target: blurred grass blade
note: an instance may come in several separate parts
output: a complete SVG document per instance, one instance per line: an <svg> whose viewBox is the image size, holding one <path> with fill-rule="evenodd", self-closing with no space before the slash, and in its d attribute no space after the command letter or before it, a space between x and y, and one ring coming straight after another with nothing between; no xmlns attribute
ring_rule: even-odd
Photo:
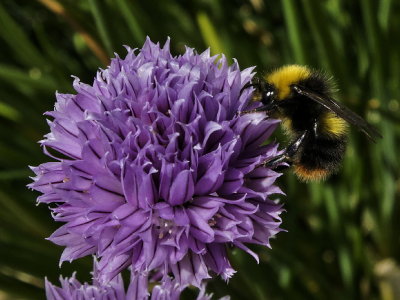
<svg viewBox="0 0 400 300"><path fill-rule="evenodd" d="M391 6L392 8L392 0L381 0L380 2L379 0L379 5L378 16L379 24L383 31L387 32L388 30L390 20L390 16L392 11Z"/></svg>
<svg viewBox="0 0 400 300"><path fill-rule="evenodd" d="M10 180L21 179L25 179L31 175L32 175L32 172L26 169L17 169L15 170L1 170L0 173L0 180ZM1 106L0 109L1 111Z"/></svg>
<svg viewBox="0 0 400 300"><path fill-rule="evenodd" d="M340 217L338 209L338 204L336 199L335 198L333 191L331 187L327 186L324 191L324 203L325 203L329 219L329 222L331 226L331 230L332 232L340 234L339 231L339 223Z"/></svg>
<svg viewBox="0 0 400 300"><path fill-rule="evenodd" d="M0 269L0 291L5 292L6 294L3 299L7 300L16 299L43 299L44 295L43 289L41 289L25 282L19 280L7 274L2 274ZM4 293L0 293L3 298Z"/></svg>
<svg viewBox="0 0 400 300"><path fill-rule="evenodd" d="M42 76L40 70L40 76L36 76L32 73L30 74L26 71L21 70L16 68L17 67L1 64L0 65L0 79L9 82L11 85L20 86L24 88L28 87L47 90L54 91L56 90L57 86L56 82L51 78L46 76ZM37 68L33 70L38 70Z"/></svg>
<svg viewBox="0 0 400 300"><path fill-rule="evenodd" d="M7 13L3 7L0 2L0 34L1 38L5 40L9 47L13 50L13 54L22 62L27 66L32 67L34 66L39 67L43 66L45 63L38 50L29 39L25 33L21 28Z"/></svg>
<svg viewBox="0 0 400 300"><path fill-rule="evenodd" d="M338 255L339 259L339 262L342 278L345 284L350 290L352 285L353 275L352 271L353 269L349 252L346 248L340 246Z"/></svg>
<svg viewBox="0 0 400 300"><path fill-rule="evenodd" d="M303 41L302 34L301 26L300 25L298 16L300 15L297 7L296 6L296 2L289 0L282 0L282 6L284 15L287 29L291 46L293 50L295 61L295 63L302 64L306 64L307 62L305 52L305 45Z"/></svg>
<svg viewBox="0 0 400 300"><path fill-rule="evenodd" d="M385 95L383 79L383 68L381 47L382 43L379 38L383 35L378 31L376 16L374 13L375 10L374 5L376 5L376 1L365 0L361 2L361 7L368 45L370 51L372 67L371 78L371 83L373 90L376 94L372 96L378 97L381 101L385 100L384 94Z"/></svg>
<svg viewBox="0 0 400 300"><path fill-rule="evenodd" d="M315 43L316 49L320 63L329 73L334 75L338 78L342 79L341 84L347 84L347 74L344 69L345 64L342 64L337 54L338 52L334 43L331 33L328 28L328 24L327 12L322 9L322 2L314 0L302 0L305 16Z"/></svg>
<svg viewBox="0 0 400 300"><path fill-rule="evenodd" d="M13 121L16 121L20 119L20 115L18 111L11 106L6 103L0 101L0 116ZM1 174L1 170L0 173ZM1 175L0 176L1 179Z"/></svg>
<svg viewBox="0 0 400 300"><path fill-rule="evenodd" d="M102 41L109 55L112 55L114 51L113 45L112 44L111 37L109 32L107 23L104 18L102 8L99 0L89 0L89 2L91 10L93 16Z"/></svg>
<svg viewBox="0 0 400 300"><path fill-rule="evenodd" d="M216 30L208 16L205 12L198 12L197 15L197 21L205 44L209 46L211 49L212 54L218 54L223 53L228 57L230 56L229 55L228 51L223 51L225 50L222 45Z"/></svg>
<svg viewBox="0 0 400 300"><path fill-rule="evenodd" d="M116 2L120 10L120 11L124 18L135 40L136 44L139 44L143 42L145 38L145 35L132 10L127 1L128 0L117 0Z"/></svg>
<svg viewBox="0 0 400 300"><path fill-rule="evenodd" d="M11 215L15 216L16 220L20 225L25 224L24 226L30 230L27 230L40 236L49 235L48 229L46 228L31 215L30 212L36 206L33 202L30 207L24 203L19 202L17 203L11 199L4 193L0 191L0 203L4 209L6 209Z"/></svg>
<svg viewBox="0 0 400 300"><path fill-rule="evenodd" d="M71 16L60 3L55 0L37 0L41 3L49 9L49 10L65 19L70 25L83 39L87 45L100 61L106 66L109 62L109 57L102 48L92 36Z"/></svg>
<svg viewBox="0 0 400 300"><path fill-rule="evenodd" d="M382 206L381 217L385 225L384 228L388 228L392 220L390 219L393 217L393 213L395 206L395 200L396 186L391 177L391 174L385 173L384 173L382 178L385 183L385 188L383 191L382 197L381 202L382 200ZM389 234L389 232L388 231L385 235ZM385 229L386 231L389 229Z"/></svg>

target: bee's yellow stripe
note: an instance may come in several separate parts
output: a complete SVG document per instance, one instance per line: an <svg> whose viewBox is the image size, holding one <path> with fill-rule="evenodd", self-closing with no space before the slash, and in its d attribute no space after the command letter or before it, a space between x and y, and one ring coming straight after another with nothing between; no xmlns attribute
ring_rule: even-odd
<svg viewBox="0 0 400 300"><path fill-rule="evenodd" d="M298 65L287 65L289 66L284 66L280 68L268 75L264 78L277 89L278 95L278 100L284 99L290 95L291 90L290 85L307 78L310 76L311 72L307 67Z"/></svg>
<svg viewBox="0 0 400 300"><path fill-rule="evenodd" d="M326 112L328 113L324 114L321 120L321 124L323 128L323 131L336 136L341 136L345 134L346 134L348 126L345 120L342 119L336 116L336 114L332 112Z"/></svg>

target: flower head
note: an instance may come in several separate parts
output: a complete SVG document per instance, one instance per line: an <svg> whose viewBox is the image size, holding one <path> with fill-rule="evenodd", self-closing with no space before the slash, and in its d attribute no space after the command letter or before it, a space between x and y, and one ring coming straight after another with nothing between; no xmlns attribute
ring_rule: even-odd
<svg viewBox="0 0 400 300"><path fill-rule="evenodd" d="M64 278L60 276L61 288L54 285L46 279L45 283L46 297L49 300L122 300L133 299L126 297L123 281L121 275L119 275L105 285L95 284L91 285L87 283L81 284L75 277L75 273L69 278ZM139 300L140 298L134 299Z"/></svg>
<svg viewBox="0 0 400 300"><path fill-rule="evenodd" d="M149 284L147 276L137 273L131 273L131 280L126 293L121 273L106 284L102 284L94 280L92 285L85 283L81 284L76 278L75 273L69 278L64 278L60 276L61 287L57 287L46 279L45 287L46 289L46 298L49 300L149 300L179 300L182 293L188 285L182 286L175 280L173 280L169 277L164 278L163 282L152 283L153 287L150 294L149 289ZM206 285L202 284L196 300L212 300L212 294L206 295ZM230 296L225 296L219 300L229 300ZM96 273L96 264L95 271Z"/></svg>
<svg viewBox="0 0 400 300"><path fill-rule="evenodd" d="M72 260L94 253L99 259L98 279L106 283L130 265L135 272L158 271L164 276L172 273L181 285L192 284L200 287L203 279L208 278L210 270L228 280L234 272L226 254L226 244L234 245L257 257L245 244L259 244L269 246L269 239L279 231L281 206L268 198L271 194L281 192L273 183L280 174L258 165L277 154L277 144L262 145L277 126L277 121L258 113L239 116L238 112L245 107L251 93L250 89L240 90L253 77L252 68L241 71L236 61L230 67L224 57L211 56L208 50L199 55L189 47L182 56L171 56L169 48L169 39L162 48L148 39L140 52L128 48L128 53L124 59L117 56L106 70L100 70L92 85L83 84L76 78L74 82L75 94L58 94L54 111L46 113L53 119L49 123L51 131L42 142L45 152L58 161L45 163L33 169L36 175L30 187L42 193L37 202L50 204L54 220L65 223L48 240L65 247L60 261Z"/></svg>

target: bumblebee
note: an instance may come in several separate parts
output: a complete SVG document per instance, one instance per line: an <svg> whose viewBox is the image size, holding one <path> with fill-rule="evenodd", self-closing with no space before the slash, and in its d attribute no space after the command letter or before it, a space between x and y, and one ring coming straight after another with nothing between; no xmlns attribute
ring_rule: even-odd
<svg viewBox="0 0 400 300"><path fill-rule="evenodd" d="M289 137L290 143L283 153L271 160L262 165L275 169L282 169L282 166L293 166L294 172L302 181L317 181L325 179L330 175L338 170L345 152L348 132L348 123L354 125L370 139L374 141L381 136L377 130L358 115L340 103L333 99L333 91L331 80L324 74L299 65L289 65L278 69L261 79L257 79L245 85L243 89L253 87L257 90L253 95L253 100L259 100L262 105L254 110L246 111L240 113L264 112L271 117L281 119L284 130Z"/></svg>

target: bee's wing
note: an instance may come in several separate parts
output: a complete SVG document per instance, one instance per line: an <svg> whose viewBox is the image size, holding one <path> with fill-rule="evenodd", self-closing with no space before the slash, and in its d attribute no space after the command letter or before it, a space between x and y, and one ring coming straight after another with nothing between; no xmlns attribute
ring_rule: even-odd
<svg viewBox="0 0 400 300"><path fill-rule="evenodd" d="M297 93L302 95L320 104L336 114L336 115L345 120L356 127L365 134L373 141L375 142L377 138L382 138L381 134L377 130L377 129L368 123L362 118L342 104L333 100L329 97L323 97L318 94L298 85L294 85L293 88Z"/></svg>

